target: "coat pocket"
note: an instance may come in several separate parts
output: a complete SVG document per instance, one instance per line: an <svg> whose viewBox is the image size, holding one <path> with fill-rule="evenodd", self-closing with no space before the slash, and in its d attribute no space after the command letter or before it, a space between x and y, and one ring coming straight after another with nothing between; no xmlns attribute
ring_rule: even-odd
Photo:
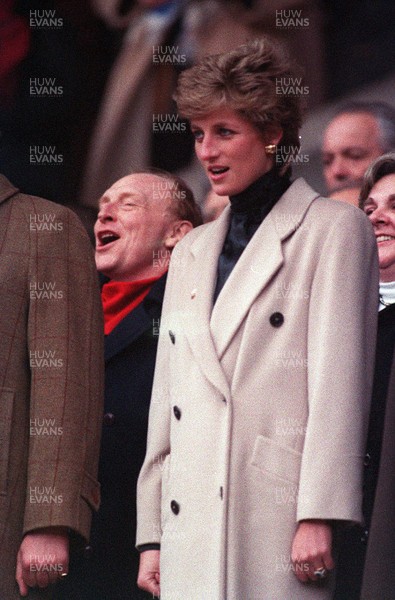
<svg viewBox="0 0 395 600"><path fill-rule="evenodd" d="M7 495L8 483L9 459L13 410L14 404L15 393L13 390L2 388L0 391L0 401L1 405L0 418L0 446L1 450L0 455L0 495L4 496Z"/></svg>
<svg viewBox="0 0 395 600"><path fill-rule="evenodd" d="M291 448L283 446L264 436L258 436L255 441L251 462L252 465L258 468L262 471L284 480L298 484L299 479L302 455L301 453Z"/></svg>

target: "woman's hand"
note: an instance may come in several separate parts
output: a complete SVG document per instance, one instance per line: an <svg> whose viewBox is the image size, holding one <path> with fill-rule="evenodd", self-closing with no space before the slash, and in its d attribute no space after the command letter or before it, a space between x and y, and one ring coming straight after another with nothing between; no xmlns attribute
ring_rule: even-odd
<svg viewBox="0 0 395 600"><path fill-rule="evenodd" d="M322 576L314 575L314 572L323 570L328 571L334 569L334 564L331 553L332 547L332 529L330 524L323 520L307 520L299 523L292 545L291 559L296 577L303 582L319 580Z"/></svg>
<svg viewBox="0 0 395 600"><path fill-rule="evenodd" d="M160 597L160 550L147 550L140 553L140 563L137 584L140 588L152 593L154 597Z"/></svg>

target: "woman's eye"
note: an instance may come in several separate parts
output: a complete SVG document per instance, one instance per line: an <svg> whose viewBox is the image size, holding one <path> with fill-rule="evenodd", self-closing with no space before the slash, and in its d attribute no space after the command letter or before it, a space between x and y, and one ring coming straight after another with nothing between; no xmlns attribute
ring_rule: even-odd
<svg viewBox="0 0 395 600"><path fill-rule="evenodd" d="M225 128L220 128L219 132L221 136L228 136L233 134L234 132L232 130Z"/></svg>
<svg viewBox="0 0 395 600"><path fill-rule="evenodd" d="M200 141L203 137L203 132L199 130L193 130L192 133L196 141Z"/></svg>

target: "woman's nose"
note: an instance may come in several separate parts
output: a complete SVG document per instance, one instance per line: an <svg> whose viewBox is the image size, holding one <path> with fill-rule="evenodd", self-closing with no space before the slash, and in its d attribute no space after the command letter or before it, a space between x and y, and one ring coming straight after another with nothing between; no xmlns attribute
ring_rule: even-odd
<svg viewBox="0 0 395 600"><path fill-rule="evenodd" d="M388 216L387 212L385 208L377 207L373 212L368 215L370 221L374 224L384 223L388 221Z"/></svg>
<svg viewBox="0 0 395 600"><path fill-rule="evenodd" d="M197 155L200 160L205 161L209 160L218 156L219 153L217 145L211 136L205 136L203 140L198 144L196 146L196 151Z"/></svg>

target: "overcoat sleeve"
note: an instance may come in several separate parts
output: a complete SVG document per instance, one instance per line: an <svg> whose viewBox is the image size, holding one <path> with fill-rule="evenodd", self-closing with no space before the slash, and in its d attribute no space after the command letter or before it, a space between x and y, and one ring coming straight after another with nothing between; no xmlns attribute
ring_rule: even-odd
<svg viewBox="0 0 395 600"><path fill-rule="evenodd" d="M54 210L44 209L33 199L33 212L43 220L48 213L52 231L30 231L29 301L28 320L28 357L31 374L30 403L30 431L28 457L28 473L24 520L24 533L37 528L52 526L66 526L88 539L92 509L99 507L99 486L97 477L103 398L103 337L102 310L92 247L78 218L70 210L54 205Z"/></svg>
<svg viewBox="0 0 395 600"><path fill-rule="evenodd" d="M341 214L334 221L323 244L311 288L308 331L308 416L300 476L297 519L330 519L362 522L362 485L363 451L367 430L373 374L378 298L378 270L377 249L371 226L362 211L354 211L347 219ZM349 244L350 239L360 239L360 244Z"/></svg>

